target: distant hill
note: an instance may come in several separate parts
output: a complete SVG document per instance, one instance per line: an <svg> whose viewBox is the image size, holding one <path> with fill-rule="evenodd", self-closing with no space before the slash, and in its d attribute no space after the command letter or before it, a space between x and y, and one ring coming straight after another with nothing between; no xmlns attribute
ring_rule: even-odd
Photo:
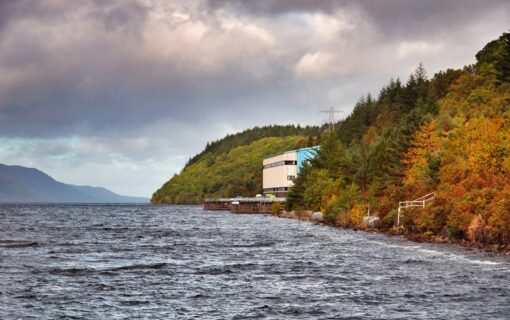
<svg viewBox="0 0 510 320"><path fill-rule="evenodd" d="M138 197L131 197L119 195L101 187L79 186L58 182L48 175L36 169L19 166L12 166L0 164L0 202L12 202L17 203L21 202L54 203L144 203L148 202L148 198Z"/></svg>
<svg viewBox="0 0 510 320"><path fill-rule="evenodd" d="M266 157L285 151L317 143L317 137L319 133L319 127L279 126L269 126L260 128L253 128L208 144L202 152L190 159L181 173L174 176L152 195L151 203L197 204L207 197L217 197L254 196L262 191L262 160Z"/></svg>
<svg viewBox="0 0 510 320"><path fill-rule="evenodd" d="M185 166L190 165L208 155L213 155L215 156L223 153L227 153L234 148L248 145L262 138L275 137L302 136L308 137L308 139L312 139L319 134L319 127L315 126L308 126L302 127L298 125L269 125L267 126L251 128L235 134L230 134L221 139L206 144L206 146L202 152L192 157ZM311 141L307 143L313 143Z"/></svg>

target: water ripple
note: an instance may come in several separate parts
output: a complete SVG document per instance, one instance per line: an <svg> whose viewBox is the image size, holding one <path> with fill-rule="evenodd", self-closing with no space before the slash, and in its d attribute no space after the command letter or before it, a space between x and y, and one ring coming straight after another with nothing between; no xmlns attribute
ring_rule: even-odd
<svg viewBox="0 0 510 320"><path fill-rule="evenodd" d="M94 319L98 318L205 319L510 319L510 261L503 257L494 257L480 252L439 245L407 242L401 238L329 228L311 223L259 215L235 215L223 212L204 212L198 207L172 206L0 205L0 319Z"/></svg>

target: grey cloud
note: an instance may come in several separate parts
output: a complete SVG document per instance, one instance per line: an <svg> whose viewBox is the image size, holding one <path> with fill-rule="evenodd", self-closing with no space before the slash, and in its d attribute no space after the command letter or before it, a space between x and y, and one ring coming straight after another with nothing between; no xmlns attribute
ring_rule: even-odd
<svg viewBox="0 0 510 320"><path fill-rule="evenodd" d="M200 151L206 142L255 125L281 123L320 124L323 118L319 110L332 104L347 114L360 96L369 92L374 93L391 78L406 77L419 62L424 62L430 74L447 67L457 67L474 62L474 55L483 45L508 29L510 10L508 1L352 1L314 1L292 0L254 1L226 0L141 1L136 0L116 1L86 0L74 1L20 1L0 1L0 139L11 148L0 154L0 160L41 166L72 183L90 183L87 173L92 168L105 174L104 181L123 190L113 164L118 161L133 174L154 175L161 168L170 175L181 168L187 158ZM146 196L168 177L151 177L151 182L140 188Z"/></svg>
<svg viewBox="0 0 510 320"><path fill-rule="evenodd" d="M227 57L230 49L239 51L234 58L219 62L218 70L206 70L194 65L194 60L203 60L206 69L209 52L179 52L180 43L163 44L161 48L150 49L153 44L167 39L142 39L146 14L136 5L134 9L95 7L90 4L84 7L63 7L60 17L69 16L69 10L81 12L75 20L44 15L25 18L10 22L9 36L0 45L3 49L0 55L0 69L4 69L4 86L0 88L2 95L0 99L0 133L4 135L22 136L76 134L99 130L106 131L141 125L155 121L162 117L180 121L187 121L204 118L195 115L216 115L229 96L247 94L273 89L272 80L278 80L278 73L267 74L263 80L252 78L249 64L255 64L263 60L263 56L255 56L259 49L225 48ZM168 33L178 32L178 22L168 20ZM238 35L234 34L216 40L231 44ZM187 40L178 38L194 31L192 25L182 36L178 35L173 40ZM254 56L252 61L241 60L245 54ZM212 53L218 55L222 48L215 48L213 43ZM171 50L170 56L165 56L160 50ZM27 28L37 28L35 37ZM272 72L278 69L276 65L270 68ZM198 28L205 22L197 21ZM203 44L198 44L196 49L201 49Z"/></svg>
<svg viewBox="0 0 510 320"><path fill-rule="evenodd" d="M343 5L341 1L333 0L312 1L304 0L287 0L265 1L235 0L209 0L208 3L213 9L224 8L238 10L250 13L263 14L284 14L296 12L315 12L320 11L325 12L329 12Z"/></svg>
<svg viewBox="0 0 510 320"><path fill-rule="evenodd" d="M261 15L279 15L320 12L328 14L340 9L355 10L365 13L367 18L373 23L384 37L394 37L429 36L434 32L448 31L447 28L468 24L488 12L497 12L503 10L510 10L510 3L506 0L489 0L485 1L473 0L451 0L447 1L441 0L416 1L402 0L322 0L318 1L300 0L282 0L262 1L240 0L208 0L209 6L213 9L221 9L234 10L248 14Z"/></svg>
<svg viewBox="0 0 510 320"><path fill-rule="evenodd" d="M2 16L10 16L4 27L5 34L0 40L0 134L7 136L53 136L119 131L152 123L162 118L193 124L223 119L237 113L256 109L260 114L274 110L275 104L287 111L296 109L295 93L302 93L302 78L329 70L328 80L314 79L315 85L306 87L319 105L331 102L313 93L329 85L347 81L350 74L357 73L362 78L370 67L379 71L370 57L386 55L391 64L394 47L411 36L397 36L419 28L423 44L412 44L402 47L406 50L436 45L437 40L446 39L458 29L463 30L463 24L444 31L444 39L429 31L458 23L462 19L464 24L483 20L485 7L497 10L505 4L498 0L482 6L478 1L447 2L367 1L213 1L208 3L213 9L187 2L158 7L156 3L144 5L137 1L78 1L38 2L22 0L0 6ZM316 26L308 24L272 16L290 12L317 13L354 24L323 39L313 33ZM260 17L240 16L235 11L255 13ZM295 79L296 70L305 72L300 81ZM357 99L358 95L337 103L347 103ZM340 8L345 10L339 17L335 10ZM384 40L384 33L393 39ZM477 20L468 15L479 15ZM360 95L368 89L361 88ZM158 15L164 18L154 20Z"/></svg>

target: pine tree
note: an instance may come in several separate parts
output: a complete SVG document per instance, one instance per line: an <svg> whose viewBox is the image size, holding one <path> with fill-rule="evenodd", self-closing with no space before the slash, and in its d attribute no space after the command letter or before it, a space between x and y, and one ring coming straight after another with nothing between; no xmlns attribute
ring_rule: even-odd
<svg viewBox="0 0 510 320"><path fill-rule="evenodd" d="M501 37L502 47L502 54L501 59L497 62L496 67L498 71L497 76L498 82L510 82L510 33L506 33Z"/></svg>

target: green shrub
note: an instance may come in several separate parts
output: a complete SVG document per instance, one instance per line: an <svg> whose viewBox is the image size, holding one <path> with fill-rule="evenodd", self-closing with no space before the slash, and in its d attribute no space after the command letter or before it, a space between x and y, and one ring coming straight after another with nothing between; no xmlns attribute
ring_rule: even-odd
<svg viewBox="0 0 510 320"><path fill-rule="evenodd" d="M389 229L395 226L396 226L398 213L397 210L398 209L392 209L383 218L381 222L382 227L386 229Z"/></svg>
<svg viewBox="0 0 510 320"><path fill-rule="evenodd" d="M448 238L456 240L459 240L464 238L464 231L462 230L450 228L448 228L447 233L448 234Z"/></svg>

